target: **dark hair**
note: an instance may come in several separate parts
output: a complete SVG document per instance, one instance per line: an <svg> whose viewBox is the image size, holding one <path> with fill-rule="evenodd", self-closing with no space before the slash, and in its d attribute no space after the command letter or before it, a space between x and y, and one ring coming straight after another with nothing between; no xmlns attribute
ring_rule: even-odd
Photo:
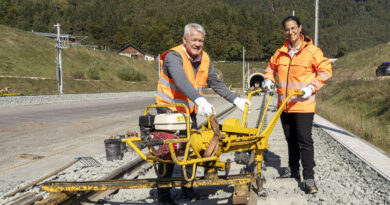
<svg viewBox="0 0 390 205"><path fill-rule="evenodd" d="M282 22L282 26L283 28L285 27L285 23L288 21L292 21L291 20L296 22L299 27L301 24L299 18L295 16L290 16L286 17Z"/></svg>
<svg viewBox="0 0 390 205"><path fill-rule="evenodd" d="M285 24L288 21L295 21L297 23L298 27L301 26L301 23L298 17L294 16L290 16L286 17L282 22L282 26L284 30ZM304 41L309 42L310 40L305 36L308 35L308 34L302 27L301 33L302 33L304 37Z"/></svg>

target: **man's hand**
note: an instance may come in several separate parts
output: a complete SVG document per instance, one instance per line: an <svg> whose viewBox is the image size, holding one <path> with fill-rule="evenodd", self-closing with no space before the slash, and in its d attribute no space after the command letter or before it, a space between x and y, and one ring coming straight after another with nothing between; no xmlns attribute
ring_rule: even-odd
<svg viewBox="0 0 390 205"><path fill-rule="evenodd" d="M272 80L266 79L264 83L264 87L268 90L270 91L274 90L275 86L275 85Z"/></svg>
<svg viewBox="0 0 390 205"><path fill-rule="evenodd" d="M251 104L249 100L247 99L243 99L236 97L233 103L235 104L233 105L236 105L238 109L239 109L243 112L245 108L245 105L248 104L250 109Z"/></svg>
<svg viewBox="0 0 390 205"><path fill-rule="evenodd" d="M301 89L302 93L303 91L303 95L300 97L304 98L308 98L313 95L311 94L314 92L314 88L313 85L309 85Z"/></svg>
<svg viewBox="0 0 390 205"><path fill-rule="evenodd" d="M197 97L199 98L195 99L195 103L198 107L197 113L200 115L204 115L208 116L212 115L213 111L213 106L209 103L207 101L204 97Z"/></svg>

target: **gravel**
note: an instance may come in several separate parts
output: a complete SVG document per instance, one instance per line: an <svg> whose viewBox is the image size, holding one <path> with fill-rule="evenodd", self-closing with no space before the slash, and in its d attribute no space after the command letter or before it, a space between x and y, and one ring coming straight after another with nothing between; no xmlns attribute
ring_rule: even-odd
<svg viewBox="0 0 390 205"><path fill-rule="evenodd" d="M22 195L26 192L30 192L31 191L39 193L39 186L45 182L52 181L89 181L98 180L108 175L113 171L118 168L135 159L139 155L134 152L126 152L124 155L122 160L107 161L105 154L100 155L92 157L102 165L100 166L87 166L80 162L75 163L74 165L56 175L53 176L42 182L38 183L38 185L28 189L23 193L19 193L12 197L5 199L0 198L0 204L5 203L17 197ZM18 187L10 187L6 189L0 190L0 196L3 196L36 180L37 179L33 179L26 181L22 181ZM44 197L48 197L48 193L42 191ZM44 174L40 178L45 176L48 174Z"/></svg>
<svg viewBox="0 0 390 205"><path fill-rule="evenodd" d="M315 169L316 173L316 181L319 188L319 193L315 195L306 195L298 186L292 189L287 186L282 185L278 187L274 187L268 188L266 183L265 185L266 191L269 197L284 195L286 197L305 198L308 204L390 204L390 183L376 173L376 172L330 137L330 136L319 128L313 128L313 137L315 142L316 160L317 165ZM204 187L196 188L196 191L202 196L200 200L196 202L187 202L181 195L180 188L176 188L171 191L171 196L177 203L184 204L202 204L231 203L230 198L234 190L232 185L223 187ZM122 190L115 195L106 198L106 201L111 202L142 203L154 203L157 196L156 189L141 189L136 192L133 190ZM154 170L150 170L143 178L154 178ZM180 169L176 169L176 174L179 176ZM202 172L198 169L196 174L201 175ZM300 200L296 203L292 202L292 204L302 204ZM232 169L236 166L233 162ZM281 201L274 203L281 204Z"/></svg>
<svg viewBox="0 0 390 205"><path fill-rule="evenodd" d="M56 103L63 103L79 101L97 100L117 98L128 97L145 96L149 96L153 95L156 91L146 91L142 92L129 92L107 93L103 93L81 94L74 94L52 95L26 96L8 96L0 97L0 107L11 107L29 105L43 104Z"/></svg>
<svg viewBox="0 0 390 205"><path fill-rule="evenodd" d="M332 138L324 131L321 128L313 127L313 136L315 143L315 148L316 154L315 158L317 166L315 169L317 179L315 179L320 190L319 194L309 197L309 202L322 202L325 204L390 204L390 182L388 181L369 166Z"/></svg>

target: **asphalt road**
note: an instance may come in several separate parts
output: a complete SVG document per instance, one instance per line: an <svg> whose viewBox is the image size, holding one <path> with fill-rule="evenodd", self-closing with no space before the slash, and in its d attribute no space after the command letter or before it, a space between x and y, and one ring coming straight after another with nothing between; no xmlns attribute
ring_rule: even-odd
<svg viewBox="0 0 390 205"><path fill-rule="evenodd" d="M138 127L138 116L142 114L146 105L154 104L154 96L148 97L138 97L68 103L64 104L50 104L14 107L10 108L0 108L0 184L5 185L10 185L20 180L25 180L31 178L35 178L48 173L60 167L69 162L74 158L80 156L92 156L98 153L104 153L104 144L103 140L111 135L120 134L124 134L126 130L135 131ZM35 160L19 158L17 155L23 153L39 155L46 157L40 160Z"/></svg>

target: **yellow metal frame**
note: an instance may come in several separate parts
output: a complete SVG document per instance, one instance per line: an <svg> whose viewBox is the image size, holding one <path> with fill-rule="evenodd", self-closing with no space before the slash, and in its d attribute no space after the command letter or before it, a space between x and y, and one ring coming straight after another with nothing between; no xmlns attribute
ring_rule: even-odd
<svg viewBox="0 0 390 205"><path fill-rule="evenodd" d="M204 144L208 143L208 137L215 135L208 117L208 127L204 127L200 130L194 130L191 134L189 118L190 119L189 109L183 104L152 105L147 107L144 112L145 116L150 108L165 107L176 107L180 106L185 108L187 134L186 138L169 140L164 140L162 144L167 144L169 148L172 160L166 160L152 155L146 156L134 143L142 141L142 137L128 138L121 140L126 143L145 160L153 163L156 170L156 174L164 175L166 171L166 163L174 163L182 166L184 178L164 178L154 179L117 181L73 182L55 182L47 183L40 188L50 192L50 196L40 204L56 204L62 201L77 191L144 188L148 187L152 188L157 187L162 188L183 186L187 187L208 186L214 186L231 184L235 184L235 193L233 196L233 201L245 202L247 198L247 192L238 196L236 193L247 190L248 184L256 181L258 190L261 191L261 163L263 160L263 151L269 147L268 142L269 137L288 100L295 95L302 95L301 90L294 90L281 105L266 128L261 132L262 125L271 100L271 96L269 96L261 121L258 128L246 128L246 123L248 111L248 105L245 107L241 123L238 119L226 119L220 130L220 134L225 135L225 138L219 142L216 154L212 157L203 157L197 148L203 149ZM228 161L225 163L220 161L219 156L222 153L244 151L244 150L253 151L255 155L254 161L257 163L257 172L230 176L220 176L213 174L200 178L195 176L195 169L197 165L208 166L208 173L212 173L218 168L225 169L229 169ZM173 143L186 143L183 160L179 160L173 148ZM187 165L192 165L193 170L191 178L187 176L185 169ZM163 173L157 173L156 162L160 162L164 164ZM253 94L262 90L256 90L247 94L250 101ZM201 138L194 141L192 141L192 136ZM191 156L196 159L190 159L190 148L192 148ZM148 152L152 153L151 147Z"/></svg>
<svg viewBox="0 0 390 205"><path fill-rule="evenodd" d="M221 148L217 152L215 156L209 157L202 157L200 153L194 148L191 150L194 152L192 156L197 156L193 159L189 159L190 154L189 152L192 147L190 125L190 115L188 107L184 104L177 103L173 104L153 105L147 107L144 112L145 116L150 108L167 107L182 107L185 109L187 133L186 138L168 140L164 140L162 144L167 144L172 158L171 160L164 159L152 155L152 150L149 148L150 155L146 155L133 143L142 141L142 137L131 138L127 138L122 141L127 143L134 151L146 161L154 163L154 167L156 162L167 163L173 163L181 166L184 171L187 165L192 165L193 170L191 178L186 177L186 172L183 171L185 179L189 181L194 180L196 165L199 164L204 164L207 162L212 162L224 169L224 163L220 163L219 154L227 152L235 152L249 150L255 152L255 161L258 163L257 170L258 177L261 170L261 165L259 162L263 161L263 151L270 146L268 144L268 139L278 120L286 104L291 97L295 95L303 95L300 90L296 89L288 95L275 114L270 122L261 133L261 128L272 97L273 96L269 96L261 121L258 128L247 128L246 124L249 106L246 104L243 114L241 125L237 119L227 119L222 127L221 135L222 134L226 136L219 144ZM186 143L183 160L179 160L174 150L173 143ZM248 100L250 101L253 94L263 91L261 89L250 92L248 95ZM211 131L210 120L208 117L208 127L203 127L201 131Z"/></svg>
<svg viewBox="0 0 390 205"><path fill-rule="evenodd" d="M0 90L0 96L12 96L23 95L20 93L13 93L9 92L11 91L11 88L6 87L6 88Z"/></svg>
<svg viewBox="0 0 390 205"><path fill-rule="evenodd" d="M168 163L173 163L182 166L184 178L189 181L193 180L195 176L196 163L202 163L212 161L219 161L219 158L215 156L208 158L203 158L200 154L195 152L197 159L189 159L189 152L191 145L190 119L190 115L188 107L184 104L178 103L172 104L152 105L145 108L144 115L148 114L148 110L152 108L167 107L182 107L185 109L187 134L186 138L169 140L164 140L163 143L168 145L172 159L173 160L169 160L163 159L159 157L153 156L151 148L149 148L150 155L146 155L133 143L142 141L142 137L131 138L127 138L121 141L127 143L137 154L145 160L154 163L156 174L160 175L157 171L155 163L157 162ZM186 143L183 160L179 160L174 150L173 143ZM192 165L192 175L189 179L185 170L187 165ZM164 170L162 176L166 169L164 163Z"/></svg>

